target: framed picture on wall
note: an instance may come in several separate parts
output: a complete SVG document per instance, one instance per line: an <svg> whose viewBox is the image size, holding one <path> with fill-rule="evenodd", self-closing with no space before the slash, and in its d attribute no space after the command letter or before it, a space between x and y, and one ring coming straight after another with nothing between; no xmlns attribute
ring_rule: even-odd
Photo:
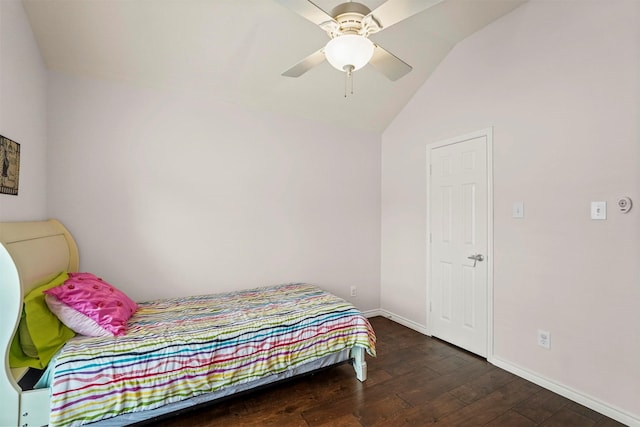
<svg viewBox="0 0 640 427"><path fill-rule="evenodd" d="M0 135L0 194L18 195L19 174L20 162L20 144L12 140Z"/></svg>

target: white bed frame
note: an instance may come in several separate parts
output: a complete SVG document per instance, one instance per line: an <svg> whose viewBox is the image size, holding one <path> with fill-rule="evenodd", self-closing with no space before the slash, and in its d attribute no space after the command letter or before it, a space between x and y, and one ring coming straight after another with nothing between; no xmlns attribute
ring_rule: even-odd
<svg viewBox="0 0 640 427"><path fill-rule="evenodd" d="M22 427L45 426L49 423L50 401L50 388L23 391L17 383L28 369L9 369L9 350L14 335L17 331L22 309L23 298L29 291L49 281L62 271L76 272L79 267L79 258L77 246L69 231L57 220L52 219L47 221L0 223L0 350L4 366L0 371L0 401L4 409L0 413L0 426L18 426ZM364 348L354 347L344 357L352 360L357 379L365 382L367 375L367 369ZM255 385L262 385L292 376L291 372L266 378ZM190 406L219 398L214 396L195 399ZM316 368L305 369L304 365L295 374L307 373ZM152 411L144 411L150 413L148 418L158 416ZM256 386L248 384L245 390ZM164 409L160 414L170 412ZM230 394L222 392L221 396Z"/></svg>

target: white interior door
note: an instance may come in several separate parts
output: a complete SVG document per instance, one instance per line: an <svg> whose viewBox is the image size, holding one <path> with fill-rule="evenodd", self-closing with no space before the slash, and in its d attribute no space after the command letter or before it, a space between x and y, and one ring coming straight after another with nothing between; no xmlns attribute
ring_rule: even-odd
<svg viewBox="0 0 640 427"><path fill-rule="evenodd" d="M491 133L490 129L478 133L464 136L428 146L429 171L428 184L428 229L429 324L432 335L482 356L486 357L488 352L489 268L489 220L490 216L489 187L489 159Z"/></svg>

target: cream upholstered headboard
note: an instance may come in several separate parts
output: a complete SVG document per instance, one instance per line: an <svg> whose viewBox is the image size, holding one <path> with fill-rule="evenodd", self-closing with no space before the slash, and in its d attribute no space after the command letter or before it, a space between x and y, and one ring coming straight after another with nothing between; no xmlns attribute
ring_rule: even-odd
<svg viewBox="0 0 640 427"><path fill-rule="evenodd" d="M19 410L27 397L20 389L16 381L17 373L9 368L8 356L11 342L18 326L22 310L23 298L28 292L41 284L45 283L63 271L78 271L79 259L77 246L70 233L59 221L51 219L46 221L0 223L0 354L4 363L0 372L0 401L9 408L17 408L18 411L0 411L0 425L19 425ZM46 389L43 393L27 392L30 399L47 399Z"/></svg>
<svg viewBox="0 0 640 427"><path fill-rule="evenodd" d="M79 262L78 250L74 239L65 227L58 221L54 219L45 221L0 223L0 241L9 253L18 271L23 295L54 274L64 271L77 271Z"/></svg>

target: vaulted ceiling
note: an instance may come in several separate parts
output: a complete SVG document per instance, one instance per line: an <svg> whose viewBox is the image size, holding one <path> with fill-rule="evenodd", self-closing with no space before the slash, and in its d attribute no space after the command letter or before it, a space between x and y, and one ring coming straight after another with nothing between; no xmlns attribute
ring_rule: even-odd
<svg viewBox="0 0 640 427"><path fill-rule="evenodd" d="M445 0L371 37L376 42L412 66L413 71L393 83L369 65L354 73L354 95L344 96L345 76L325 62L298 78L283 77L281 73L328 42L326 32L273 0L22 0L48 69L86 77L124 82L138 86L193 92L199 96L210 96L258 109L299 116L334 124L382 132L453 47L461 40L522 4L526 0ZM341 0L313 0L316 5L329 13ZM359 0L373 10L384 0Z"/></svg>

